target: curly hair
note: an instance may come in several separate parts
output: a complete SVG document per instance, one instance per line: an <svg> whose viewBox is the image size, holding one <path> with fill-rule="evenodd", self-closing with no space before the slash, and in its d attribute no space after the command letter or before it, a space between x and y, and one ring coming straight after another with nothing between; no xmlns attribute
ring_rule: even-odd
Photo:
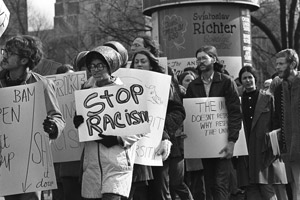
<svg viewBox="0 0 300 200"><path fill-rule="evenodd" d="M26 68L28 67L30 70L34 68L40 61L43 57L44 54L42 48L42 43L39 38L33 36L27 35L19 35L11 38L6 42L5 47L8 50L6 51L17 52L18 54L21 58L27 58L28 60L27 65L26 63Z"/></svg>
<svg viewBox="0 0 300 200"><path fill-rule="evenodd" d="M154 56L158 57L161 53L161 50L160 52L158 44L156 44L155 40L153 40L151 36L147 35L140 35L135 38L141 38L143 39L143 43L145 48L149 49L149 50Z"/></svg>

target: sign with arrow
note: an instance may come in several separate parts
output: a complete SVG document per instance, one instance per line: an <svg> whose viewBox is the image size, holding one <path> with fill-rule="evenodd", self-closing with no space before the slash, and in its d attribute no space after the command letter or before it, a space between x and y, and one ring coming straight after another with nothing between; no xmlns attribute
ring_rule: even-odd
<svg viewBox="0 0 300 200"><path fill-rule="evenodd" d="M4 196L14 194L26 193L36 191L55 189L57 188L52 157L49 142L48 134L43 131L43 122L47 115L46 110L43 85L40 81L36 83L13 87L1 88L0 91L0 174L0 196Z"/></svg>

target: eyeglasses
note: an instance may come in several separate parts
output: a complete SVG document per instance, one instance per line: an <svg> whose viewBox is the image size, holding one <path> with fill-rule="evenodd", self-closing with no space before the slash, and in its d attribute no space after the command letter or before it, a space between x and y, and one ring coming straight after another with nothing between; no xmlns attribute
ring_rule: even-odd
<svg viewBox="0 0 300 200"><path fill-rule="evenodd" d="M106 66L106 65L102 63L97 63L99 64L91 64L87 67L91 70L95 70L93 71L98 70L103 70Z"/></svg>
<svg viewBox="0 0 300 200"><path fill-rule="evenodd" d="M201 63L202 61L205 62L210 58L208 56L204 56L202 57L197 57L196 59L196 63Z"/></svg>
<svg viewBox="0 0 300 200"><path fill-rule="evenodd" d="M4 48L1 49L1 54L4 55L9 56L16 55L20 55L20 54L10 51Z"/></svg>

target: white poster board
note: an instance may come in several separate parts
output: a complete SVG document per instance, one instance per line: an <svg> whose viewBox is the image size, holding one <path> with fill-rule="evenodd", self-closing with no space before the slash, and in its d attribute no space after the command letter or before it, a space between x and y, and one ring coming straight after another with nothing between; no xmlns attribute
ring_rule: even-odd
<svg viewBox="0 0 300 200"><path fill-rule="evenodd" d="M42 82L38 82L36 83L13 87L1 88L0 91L0 111L1 115L0 124L0 142L1 146L0 169L0 196L37 191L53 189L57 188L52 157L49 142L48 134L43 131L43 122L47 115L44 97L44 90Z"/></svg>
<svg viewBox="0 0 300 200"><path fill-rule="evenodd" d="M119 85L95 88L77 91L75 91L75 98L76 108L78 115L82 115L84 119L84 123L80 125L78 129L79 133L79 141L81 142L101 139L97 134L122 136L140 134L144 134L150 132L149 116L147 104L146 100L147 94L144 86L140 84L128 84L124 85Z"/></svg>
<svg viewBox="0 0 300 200"><path fill-rule="evenodd" d="M137 145L135 163L143 165L156 166L162 166L162 158L156 154L157 150L162 138L163 129L164 127L169 94L171 80L171 76L164 74L149 71L134 69L126 69L122 68L117 71L113 74L115 75L121 78L121 79L124 84L128 84L137 83L143 85L147 90L147 100L151 131L144 137L138 141Z"/></svg>
<svg viewBox="0 0 300 200"><path fill-rule="evenodd" d="M8 26L10 17L10 13L3 0L0 0L0 37L1 37L3 33L4 33Z"/></svg>
<svg viewBox="0 0 300 200"><path fill-rule="evenodd" d="M186 113L186 118L184 122L184 132L187 136L184 141L184 158L210 158L221 157L225 154L218 154L226 145L228 141L228 115L225 103L225 99L222 97L210 97L208 98L194 98L184 99L183 101ZM235 145L234 152L234 156L248 155L247 145L243 128L240 131L239 138Z"/></svg>
<svg viewBox="0 0 300 200"><path fill-rule="evenodd" d="M56 88L56 94L63 117L65 120L66 125L60 137L55 140L51 140L51 146L53 157L54 162L63 162L76 161L80 160L83 148L83 144L79 142L78 133L77 129L74 127L73 120L75 112L75 103L74 90L81 90L81 85L87 80L86 71L80 71L78 72L69 73L54 75L46 76L47 78L52 80L55 84Z"/></svg>

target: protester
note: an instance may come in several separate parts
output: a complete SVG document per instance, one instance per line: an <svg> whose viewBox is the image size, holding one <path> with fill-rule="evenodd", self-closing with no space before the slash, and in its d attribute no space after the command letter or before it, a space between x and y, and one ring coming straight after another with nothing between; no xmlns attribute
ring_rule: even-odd
<svg viewBox="0 0 300 200"><path fill-rule="evenodd" d="M185 181L188 185L192 194L194 200L205 200L205 188L203 167L202 160L199 158L187 158L189 159L185 159L185 167L186 171L184 175L185 177ZM198 77L198 76L193 73L195 72L190 71L186 71L179 75L179 76L178 80L181 87L182 96L185 96L186 92L186 88L187 89L189 84ZM187 134L184 134L184 130L181 135L177 136L178 139L181 140L186 137L187 137ZM171 172L169 176L172 176Z"/></svg>
<svg viewBox="0 0 300 200"><path fill-rule="evenodd" d="M185 69L184 67L183 73L186 72L191 72L195 74L196 78L199 76L198 73L197 69L194 67L186 67Z"/></svg>
<svg viewBox="0 0 300 200"><path fill-rule="evenodd" d="M195 78L196 80L197 75L191 71L187 71L185 72L184 72L178 76L178 80L181 92L183 95L184 96L186 92L186 90L190 82L192 82Z"/></svg>
<svg viewBox="0 0 300 200"><path fill-rule="evenodd" d="M99 140L87 142L85 142L83 164L82 187L82 196L87 199L118 200L122 197L128 197L132 180L133 162L133 156L135 152L135 147L134 143L140 139L142 135L136 135L123 137L119 136L106 136L102 134L99 134ZM116 71L121 65L121 58L120 54L110 47L104 46L99 46L89 52L86 56L86 65L95 80L94 85L84 85L83 89L101 87L105 87L123 84L119 78L112 76L112 73ZM74 124L77 129L83 122L83 117L77 114L74 118ZM127 162L123 163L125 159Z"/></svg>
<svg viewBox="0 0 300 200"><path fill-rule="evenodd" d="M91 78L91 73L87 70L86 61L85 57L89 51L81 51L81 53L80 51L74 59L73 62L74 70L77 71L82 71L86 70L87 72L87 80L90 76Z"/></svg>
<svg viewBox="0 0 300 200"><path fill-rule="evenodd" d="M231 161L231 157L233 156L234 145L238 138L241 125L241 119L240 102L236 85L230 77L214 70L215 66L220 65L216 48L212 46L203 46L196 51L197 67L200 76L189 84L186 94L186 98L213 97L224 97L226 106L228 113L228 144L224 147L216 147L221 149L220 154L224 153L223 158L212 158L202 159L204 170L206 193L206 199L225 200L229 198L229 190L228 192L229 185Z"/></svg>
<svg viewBox="0 0 300 200"><path fill-rule="evenodd" d="M58 184L58 188L57 190L53 190L53 200L59 199L70 200L80 200L82 199L81 194L81 188L80 167L80 161L72 161L68 162L54 163L54 167L59 166L55 171ZM64 64L57 69L57 74L67 73L71 73L75 71L72 65L68 64ZM80 64L76 63L76 69L82 68L82 64ZM58 198L56 197L61 194L62 194L62 198ZM59 191L62 190L62 192Z"/></svg>
<svg viewBox="0 0 300 200"><path fill-rule="evenodd" d="M132 43L131 47L130 51L131 50L132 55L138 51L143 49L147 50L152 53L155 57L159 57L159 56L161 52L159 49L158 44L153 40L151 36L147 35L138 35L140 36L136 37Z"/></svg>
<svg viewBox="0 0 300 200"><path fill-rule="evenodd" d="M4 58L1 62L1 66L3 69L0 73L0 88L9 87L28 84L38 82L36 81L41 81L44 87L45 99L39 99L37 100L45 101L47 113L47 116L43 123L44 131L48 134L50 139L56 139L61 133L65 125L64 120L60 111L58 102L56 98L55 90L55 86L53 82L40 75L36 73L31 71L40 61L43 56L42 45L41 41L37 38L27 35L20 35L11 38L6 42L4 48L0 51ZM38 195L35 191L30 193L19 194L6 196L5 197L6 200L20 200L18 199L27 200L32 200L39 199ZM20 134L23 132L20 130Z"/></svg>
<svg viewBox="0 0 300 200"><path fill-rule="evenodd" d="M277 158L273 157L272 147L266 145L266 133L271 131L272 124L273 102L272 96L257 88L256 84L258 80L256 70L250 66L244 66L239 73L239 80L245 89L242 95L242 109L245 135L248 149L248 156L238 156L237 171L240 187L245 187L247 200L256 200L260 199L273 200L277 200L277 196L273 184L286 184L287 180L284 163ZM269 155L267 151L272 152Z"/></svg>
<svg viewBox="0 0 300 200"><path fill-rule="evenodd" d="M133 183L131 191L130 198L136 199L148 199L148 190L149 180L152 180L154 178L152 172L152 167L143 165L135 164L134 168L133 177ZM158 63L156 57L158 57L160 52L158 46L154 40L150 36L146 35L143 35L136 37L131 46L131 51L132 57L136 53L141 50L146 50L151 52L150 56L154 59L149 59L150 62L146 63L145 67L150 71L150 66L153 67L153 71L159 72L160 73L164 73L165 71ZM169 140L168 135L164 132L162 140L159 151L163 153L163 161L167 159L170 153L171 149L171 143ZM164 188L163 194L163 198L168 199L170 198L169 185L169 179L160 179L158 187L160 187L161 184L168 185L168 187L161 187ZM130 68L134 68L132 61ZM162 171L167 175L166 169ZM160 191L160 189L157 190Z"/></svg>
<svg viewBox="0 0 300 200"><path fill-rule="evenodd" d="M140 165L135 165L135 169L140 169L134 171L143 173L134 173L137 181L141 181L143 176L149 174L153 173L154 180L148 181L149 185L148 190L148 197L142 197L144 198L161 200L159 199L171 199L169 188L171 184L171 182L176 183L174 179L178 177L178 174L172 174L172 179L169 175L170 160L167 153L163 155L163 167L151 167L153 168L145 167L144 168ZM173 140L175 136L175 133L181 126L185 117L185 112L179 95L180 91L177 83L174 79L174 74L172 74L172 79L166 117L165 122L164 132L160 148L164 147L157 152L163 150L162 152L168 152L171 145L169 139ZM145 49L136 52L133 57L133 60L130 67L132 68L153 71L161 73L165 73L165 69L159 65L156 57L151 53ZM190 194L188 190L186 199L193 199L189 197ZM147 170L151 170L150 172L141 170L142 169ZM172 151L171 149L171 154L175 152ZM182 178L182 184L183 182L183 176ZM170 177L170 183L168 182ZM172 186L178 186L173 184ZM170 73L173 71L169 70Z"/></svg>
<svg viewBox="0 0 300 200"><path fill-rule="evenodd" d="M300 133L299 135L300 127L299 119L300 113L299 101L300 99L299 95L300 93L300 74L298 71L299 63L299 59L298 55L295 50L291 49L284 49L276 54L276 68L279 77L282 81L275 89L274 96L275 102L275 106L274 129L278 130L279 136L279 142L281 157L288 167L287 172L291 176L291 180L289 180L292 189L293 199L300 199Z"/></svg>
<svg viewBox="0 0 300 200"><path fill-rule="evenodd" d="M74 69L72 65L68 64L65 64L61 65L61 66L57 68L56 74L60 74L74 72Z"/></svg>

